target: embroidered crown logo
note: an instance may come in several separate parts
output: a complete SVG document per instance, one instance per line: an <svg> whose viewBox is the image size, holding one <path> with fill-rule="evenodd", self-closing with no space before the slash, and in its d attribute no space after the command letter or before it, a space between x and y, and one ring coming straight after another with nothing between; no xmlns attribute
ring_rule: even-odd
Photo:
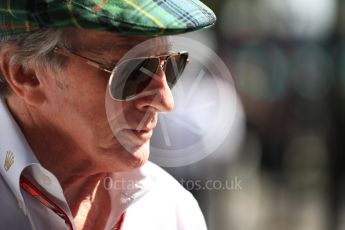
<svg viewBox="0 0 345 230"><path fill-rule="evenodd" d="M9 151L6 152L6 157L4 163L4 167L5 171L8 171L10 169L14 162L14 156L13 152Z"/></svg>

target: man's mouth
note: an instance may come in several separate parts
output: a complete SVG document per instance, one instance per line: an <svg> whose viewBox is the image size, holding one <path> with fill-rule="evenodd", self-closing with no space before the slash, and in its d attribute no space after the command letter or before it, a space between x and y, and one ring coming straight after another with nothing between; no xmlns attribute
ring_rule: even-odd
<svg viewBox="0 0 345 230"><path fill-rule="evenodd" d="M130 138L134 138L143 142L147 142L152 136L152 129L145 129L141 130L131 129L125 129L122 131L130 136Z"/></svg>
<svg viewBox="0 0 345 230"><path fill-rule="evenodd" d="M115 138L122 143L125 143L137 145L142 145L146 143L152 137L153 131L157 124L157 115L152 115L154 116L145 117L138 121L138 120L131 122L128 121L127 125L124 127L119 127L114 123L113 127L117 127L117 131L113 133L113 138Z"/></svg>

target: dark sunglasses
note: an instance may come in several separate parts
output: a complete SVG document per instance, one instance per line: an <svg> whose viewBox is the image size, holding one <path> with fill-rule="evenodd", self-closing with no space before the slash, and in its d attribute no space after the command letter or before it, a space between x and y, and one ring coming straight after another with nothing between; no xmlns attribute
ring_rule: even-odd
<svg viewBox="0 0 345 230"><path fill-rule="evenodd" d="M107 68L105 65L60 47L55 47L53 52L66 56L66 57L77 58L85 63L111 74L109 80L109 88L110 94L113 99L123 101L132 99L144 91L144 90L157 75L158 68L161 67L165 74L166 80L171 90L182 74L186 66L189 61L188 56L188 52L185 51L156 56L132 58L119 63L112 69Z"/></svg>

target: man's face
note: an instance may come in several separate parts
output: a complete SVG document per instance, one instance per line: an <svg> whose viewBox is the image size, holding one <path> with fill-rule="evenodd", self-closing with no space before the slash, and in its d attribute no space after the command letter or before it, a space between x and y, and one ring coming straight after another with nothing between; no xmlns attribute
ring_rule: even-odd
<svg viewBox="0 0 345 230"><path fill-rule="evenodd" d="M72 147L83 151L97 163L106 165L115 170L125 170L142 165L147 159L149 155L149 141L152 134L152 129L157 125L157 112L167 112L173 109L173 99L162 69L158 67L157 76L144 91L155 92L129 101L116 101L111 99L107 90L107 85L110 75L77 59L68 58L62 71L57 74L50 71L43 72L48 76L43 84L46 89L47 101L42 107L42 111L48 118L49 123L60 132L61 136L69 136ZM74 30L70 39L73 52L101 63L107 64L113 67L116 62L132 47L148 39L143 37L124 37L105 32L97 32L85 30ZM168 49L164 42L157 47L157 54L166 53Z"/></svg>

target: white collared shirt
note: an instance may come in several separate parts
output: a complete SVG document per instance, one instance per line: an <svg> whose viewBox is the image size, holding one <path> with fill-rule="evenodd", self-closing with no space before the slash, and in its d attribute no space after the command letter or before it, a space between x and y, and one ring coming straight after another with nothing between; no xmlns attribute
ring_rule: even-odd
<svg viewBox="0 0 345 230"><path fill-rule="evenodd" d="M147 162L143 167L131 172L109 173L109 179L106 184L109 190L112 206L111 214L106 225L106 229L111 229L120 215L126 210L126 214L122 230L198 230L205 230L206 226L202 213L194 197L166 172L151 162ZM0 171L0 228L11 229L69 229L62 218L20 188L19 180L21 175L24 175L40 187L45 194L66 213L76 230L71 212L69 208L60 185L55 176L46 169L42 167L30 148L24 136L8 110L5 102L0 99L0 160L1 164Z"/></svg>

